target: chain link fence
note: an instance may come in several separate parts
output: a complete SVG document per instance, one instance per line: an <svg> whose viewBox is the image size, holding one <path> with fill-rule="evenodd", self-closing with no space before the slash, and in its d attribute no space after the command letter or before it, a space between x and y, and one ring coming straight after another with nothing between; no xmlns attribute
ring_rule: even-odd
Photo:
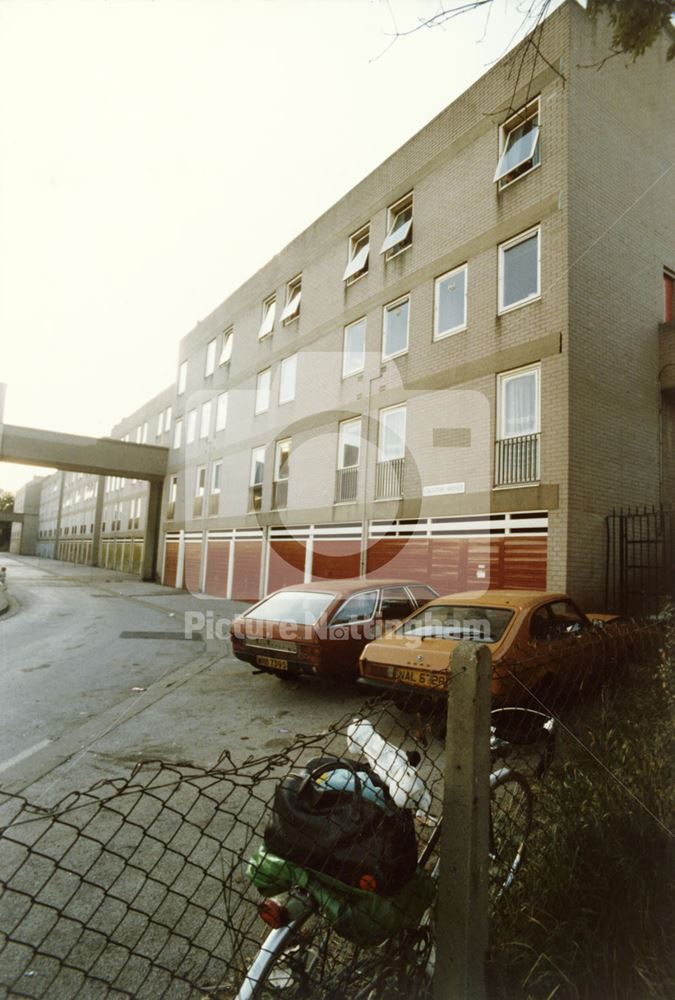
<svg viewBox="0 0 675 1000"><path fill-rule="evenodd" d="M358 713L339 720L324 733L296 736L283 752L239 762L226 751L212 769L158 761L139 764L127 778L101 782L43 811L17 795L0 797L0 991L1 996L45 998L235 998L270 929L257 913L263 897L275 899L295 913L298 932L281 943L259 977L261 997L376 999L432 997L436 948L444 946L445 934L434 926L434 894L439 865L438 821L442 810L446 764L445 701L415 693L405 700L376 697L365 702ZM648 760L631 769L629 743L616 758L609 738L597 728L607 707L606 690L639 692L648 678L662 685L667 657L657 655L663 632L651 622L632 628L625 654L607 667L609 678L587 663L587 682L572 689L529 686L527 668L540 677L534 650L510 672L514 707L493 717L489 846L481 866L488 883L489 922L488 992L496 997L592 996L568 982L570 971L547 965L547 942L564 932L554 893L577 900L588 871L570 861L569 840L574 831L594 830L593 850L606 832L602 815L593 813L595 789L602 785L601 803L613 802L633 831L663 831L668 825L653 791ZM285 836L294 824L304 851L312 821L333 835L333 850L317 877L304 882L297 859L283 865L265 843L279 843L279 829L269 832L280 783L294 772ZM421 857L416 876L396 881L410 859L399 845L411 835ZM355 828L368 863L364 865L340 844L340 832L353 839ZM410 807L397 839L387 835L385 827L398 822L395 802ZM339 854L353 881L347 893L331 864ZM327 817L341 807L345 828L330 831ZM394 802L383 788L382 771L397 778L389 783ZM555 753L546 720L555 716ZM389 846L383 854L371 854L378 838ZM354 799L368 803L360 815L353 813ZM387 799L386 825L375 815ZM592 848L579 841L577 855ZM634 863L624 855L616 868ZM576 932L568 912L567 933ZM655 966L643 973L657 978Z"/></svg>

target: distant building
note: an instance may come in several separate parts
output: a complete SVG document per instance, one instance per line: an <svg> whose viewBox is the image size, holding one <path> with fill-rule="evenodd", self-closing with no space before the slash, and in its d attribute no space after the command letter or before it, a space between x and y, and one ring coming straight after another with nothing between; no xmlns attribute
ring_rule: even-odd
<svg viewBox="0 0 675 1000"><path fill-rule="evenodd" d="M675 275L675 158L673 65L665 63L666 37L632 65L612 58L598 71L586 68L608 52L609 32L570 0L548 17L536 49L525 40L181 339L177 382L113 429L113 436L172 448L164 495L160 578L167 584L248 600L281 586L308 579L383 573L427 580L442 592L496 586L569 590L588 604L602 599L606 516L614 506L667 501L675 489L675 329L672 310ZM86 562L94 522L91 478L63 478L59 474L44 483L37 551ZM139 565L144 526L145 485L107 479L104 483L101 564L133 570Z"/></svg>

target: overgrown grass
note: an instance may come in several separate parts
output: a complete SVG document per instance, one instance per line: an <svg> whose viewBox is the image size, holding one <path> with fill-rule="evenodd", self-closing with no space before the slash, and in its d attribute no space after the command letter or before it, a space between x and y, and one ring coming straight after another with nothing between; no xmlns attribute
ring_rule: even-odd
<svg viewBox="0 0 675 1000"><path fill-rule="evenodd" d="M675 629L673 625L658 665L626 668L593 702L577 710L571 728L587 749L563 735L558 759L537 791L537 827L531 836L528 860L492 921L488 985L491 1000L670 1000L675 996L673 897L673 725L675 702Z"/></svg>

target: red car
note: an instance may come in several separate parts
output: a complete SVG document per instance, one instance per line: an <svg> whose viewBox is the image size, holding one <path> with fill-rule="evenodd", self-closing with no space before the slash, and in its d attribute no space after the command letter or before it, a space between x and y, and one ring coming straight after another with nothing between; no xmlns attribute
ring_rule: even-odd
<svg viewBox="0 0 675 1000"><path fill-rule="evenodd" d="M329 675L350 678L357 677L359 656L365 645L439 595L432 587L418 581L346 579L317 582L284 588L268 596L235 620L230 627L233 653L238 658L283 679L304 675Z"/></svg>

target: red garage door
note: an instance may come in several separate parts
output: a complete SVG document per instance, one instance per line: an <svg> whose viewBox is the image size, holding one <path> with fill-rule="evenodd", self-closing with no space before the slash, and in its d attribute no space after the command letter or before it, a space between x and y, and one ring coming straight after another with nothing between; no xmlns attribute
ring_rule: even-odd
<svg viewBox="0 0 675 1000"><path fill-rule="evenodd" d="M323 580L359 577L360 561L360 541L348 540L339 540L329 541L314 541L312 569L312 580Z"/></svg>
<svg viewBox="0 0 675 1000"><path fill-rule="evenodd" d="M178 559L178 550L179 546L177 541L167 541L165 545L165 553L163 579L162 581L165 586L176 587L176 578Z"/></svg>
<svg viewBox="0 0 675 1000"><path fill-rule="evenodd" d="M229 539L209 539L207 550L207 560L205 582L205 589L207 594L219 597L227 597L227 584L229 561L230 543Z"/></svg>
<svg viewBox="0 0 675 1000"><path fill-rule="evenodd" d="M306 546L304 541L290 540L279 540L270 542L269 555L269 568L267 588L267 594L284 587L304 582L304 574Z"/></svg>
<svg viewBox="0 0 675 1000"><path fill-rule="evenodd" d="M201 553L201 540L185 541L184 574L185 588L192 593L197 593L200 589Z"/></svg>
<svg viewBox="0 0 675 1000"><path fill-rule="evenodd" d="M262 540L235 540L232 599L239 600L254 601L258 599L260 587L260 577L262 553Z"/></svg>

